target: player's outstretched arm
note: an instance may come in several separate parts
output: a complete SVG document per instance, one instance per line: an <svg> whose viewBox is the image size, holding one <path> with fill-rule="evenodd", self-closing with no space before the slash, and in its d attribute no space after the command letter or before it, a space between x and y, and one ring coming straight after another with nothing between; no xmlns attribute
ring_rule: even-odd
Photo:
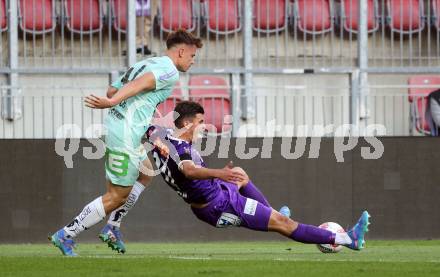
<svg viewBox="0 0 440 277"><path fill-rule="evenodd" d="M213 169L201 167L196 166L192 161L188 161L186 162L182 162L180 169L183 174L184 174L186 178L191 179L198 179L202 180L205 179L218 178L228 182L234 183L243 181L247 178L242 173L232 169L228 163L224 168L220 169Z"/></svg>
<svg viewBox="0 0 440 277"><path fill-rule="evenodd" d="M101 97L93 95L87 96L85 99L85 105L88 107L98 109L103 109L112 107L133 96L145 91L151 91L155 90L156 86L155 76L150 72L129 82L116 92L111 98L107 97Z"/></svg>

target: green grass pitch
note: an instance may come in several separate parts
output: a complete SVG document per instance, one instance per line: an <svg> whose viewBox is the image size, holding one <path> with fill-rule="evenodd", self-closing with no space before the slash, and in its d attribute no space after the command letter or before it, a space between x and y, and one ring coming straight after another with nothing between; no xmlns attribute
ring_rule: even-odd
<svg viewBox="0 0 440 277"><path fill-rule="evenodd" d="M327 276L404 276L440 276L440 241L368 241L367 248L359 252L346 249L336 254L321 254L314 245L304 245L288 241L272 242L226 242L204 243L132 243L127 245L127 253L123 255L114 253L103 244L79 243L77 251L80 257L72 258L62 257L59 250L48 244L0 245L0 276L77 276L197 276Z"/></svg>

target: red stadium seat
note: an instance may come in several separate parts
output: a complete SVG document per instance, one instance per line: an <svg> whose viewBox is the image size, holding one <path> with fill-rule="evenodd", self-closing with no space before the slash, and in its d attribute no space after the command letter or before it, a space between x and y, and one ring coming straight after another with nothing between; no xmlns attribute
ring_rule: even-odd
<svg viewBox="0 0 440 277"><path fill-rule="evenodd" d="M8 26L8 22L7 11L6 4L5 0L0 0L0 32L6 30Z"/></svg>
<svg viewBox="0 0 440 277"><path fill-rule="evenodd" d="M114 28L117 32L126 33L127 27L127 1L129 0L109 0L112 2L110 2L113 25Z"/></svg>
<svg viewBox="0 0 440 277"><path fill-rule="evenodd" d="M229 131L228 128L223 128L223 125L225 116L231 115L231 107L229 91L225 79L219 77L202 75L200 76L194 76L190 78L189 84L190 88L189 92L189 96L191 100L198 102L205 108L205 123L214 125L218 133L225 131Z"/></svg>
<svg viewBox="0 0 440 277"><path fill-rule="evenodd" d="M392 32L396 32L404 34L410 34L422 31L425 27L424 14L424 0L387 0L387 21L388 25Z"/></svg>
<svg viewBox="0 0 440 277"><path fill-rule="evenodd" d="M359 25L359 0L341 0L341 15L343 23L343 28L348 32L357 33ZM368 32L371 33L377 31L379 27L379 15L378 10L379 6L377 0L367 0L368 12L368 16L367 14L368 20L367 24Z"/></svg>
<svg viewBox="0 0 440 277"><path fill-rule="evenodd" d="M288 6L285 0L254 0L253 10L254 18L254 25L253 27L255 31L268 33L273 32L277 32L285 29L287 25L288 13Z"/></svg>
<svg viewBox="0 0 440 277"><path fill-rule="evenodd" d="M160 26L160 29L166 32L171 32L181 28L185 29L191 32L196 28L196 19L192 0L162 0L160 3L158 13L158 18Z"/></svg>
<svg viewBox="0 0 440 277"><path fill-rule="evenodd" d="M90 33L97 32L101 30L103 26L102 19L101 0L65 0L64 5L68 29L75 33Z"/></svg>
<svg viewBox="0 0 440 277"><path fill-rule="evenodd" d="M174 115L172 113L174 109L176 104L182 100L182 91L180 87L180 83L176 83L176 86L173 91L171 96L169 97L162 103L157 106L155 114L152 123L155 125L157 125L168 128L174 128L174 119L172 115Z"/></svg>
<svg viewBox="0 0 440 277"><path fill-rule="evenodd" d="M241 31L241 22L240 18L241 10L241 0L203 0L202 2L204 6L204 19L206 23L208 31L220 34L229 34Z"/></svg>
<svg viewBox="0 0 440 277"><path fill-rule="evenodd" d="M440 31L440 0L432 0L431 7L431 21L433 26L439 31Z"/></svg>
<svg viewBox="0 0 440 277"><path fill-rule="evenodd" d="M420 133L429 134L430 130L429 122L425 119L425 113L428 106L428 97L430 93L440 88L440 76L426 76L421 75L410 77L408 81L409 86L408 95L408 99L411 104L411 122L412 126ZM434 87L428 87L424 88L419 86L436 86Z"/></svg>
<svg viewBox="0 0 440 277"><path fill-rule="evenodd" d="M56 24L55 6L53 0L19 0L19 11L20 25L21 29L25 32L36 34L43 34L55 30Z"/></svg>
<svg viewBox="0 0 440 277"><path fill-rule="evenodd" d="M313 35L326 33L331 31L333 27L332 24L332 2L329 0L294 0L294 17L296 24L297 28L304 33Z"/></svg>

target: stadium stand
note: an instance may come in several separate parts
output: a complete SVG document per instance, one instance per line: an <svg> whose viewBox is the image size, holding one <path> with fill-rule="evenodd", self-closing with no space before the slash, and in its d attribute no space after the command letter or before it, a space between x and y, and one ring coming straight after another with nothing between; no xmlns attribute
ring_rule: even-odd
<svg viewBox="0 0 440 277"><path fill-rule="evenodd" d="M64 5L66 20L66 26L71 32L85 34L91 33L98 32L103 28L103 17L101 5L101 0L64 0Z"/></svg>
<svg viewBox="0 0 440 277"><path fill-rule="evenodd" d="M205 109L205 123L214 125L219 134L222 130L224 116L231 115L231 109L230 96L226 81L224 78L214 76L202 75L198 76L192 76L189 81L190 90L189 91L189 96L190 100L196 101L202 104Z"/></svg>
<svg viewBox="0 0 440 277"><path fill-rule="evenodd" d="M5 0L0 0L0 32L7 30L8 24L7 13L7 9Z"/></svg>
<svg viewBox="0 0 440 277"><path fill-rule="evenodd" d="M19 6L19 15L20 27L23 32L37 34L42 34L47 33L53 31L56 27L56 23L55 4L53 0L21 0L18 2Z"/></svg>
<svg viewBox="0 0 440 277"><path fill-rule="evenodd" d="M278 32L283 30L287 27L288 19L288 5L285 0L277 0L273 1L267 0L255 0L253 8L254 20L254 30L258 32L266 32L264 33Z"/></svg>
<svg viewBox="0 0 440 277"><path fill-rule="evenodd" d="M425 26L424 15L424 2L421 0L387 0L387 23L391 31L403 34L411 34L419 32L423 30Z"/></svg>
<svg viewBox="0 0 440 277"><path fill-rule="evenodd" d="M168 98L162 103L158 105L155 114L153 121L153 125L154 124L169 128L174 128L174 125L173 118L169 116L167 117L168 114L174 110L175 105L183 99L183 94L179 82L177 82L175 87L173 90L172 95Z"/></svg>
<svg viewBox="0 0 440 277"><path fill-rule="evenodd" d="M359 2L356 0L342 0L340 3L340 19L336 22L342 22L343 28L346 31L352 33L357 33L359 25ZM378 11L379 6L377 0L367 0L368 12L368 21L367 23L368 33L376 32L379 28L379 19L380 19Z"/></svg>
<svg viewBox="0 0 440 277"><path fill-rule="evenodd" d="M156 17L159 23L160 28L162 31L169 32L174 31L180 28L185 29L189 31L194 31L196 27L196 17L194 9L195 8L191 0L162 0L158 8L157 17Z"/></svg>
<svg viewBox="0 0 440 277"><path fill-rule="evenodd" d="M148 20L159 19L155 25L160 32L146 32L141 34L153 53L159 56L164 54L163 43L168 31L183 27L202 37L205 47L200 50L193 74L223 74L232 92L247 96L242 77L245 72L253 72L253 90L264 94L248 101L258 116L257 124L264 126L266 119L274 118L278 121L293 124L345 123L350 113L350 103L338 106L352 90L351 83L346 83L345 77L358 68L359 53L357 36L342 37L342 33L356 34L359 22L359 0L255 0L245 6L237 0L159 0L152 1ZM23 78L15 85L22 94L23 105L17 102L17 117L23 116L26 127L22 128L18 119L12 123L16 127L8 129L11 122L0 123L0 136L35 137L53 137L60 122L61 112L52 120L39 114L39 110L47 111L51 96L55 96L54 108L47 114L58 112L56 102L58 96L72 92L76 98L79 86L106 86L108 73L125 71L128 63L128 36L116 36L114 30L124 33L128 30L126 14L129 0L0 0L0 28L3 39L0 67L10 73L9 57L16 56L20 75L24 72L38 72L42 67L49 75L78 73L85 77L89 71L96 72L90 83L80 82L62 88L66 93L60 93L58 86L66 86L61 78L52 84L43 83L45 89L37 89L38 77ZM440 63L440 48L436 43L440 36L440 0L367 0L368 8L368 65L369 69L368 82L372 101L365 104L365 110L370 122L384 124L392 135L409 135L410 117L398 118L392 114L409 115L412 105L420 120L414 124L414 133L428 131L428 124L424 124L423 113L427 101L408 94L408 77L414 74L437 74ZM217 127L221 127L222 108L230 107L236 96L215 99L207 93L206 101L212 121ZM19 34L13 34L8 22L10 3L17 3ZM311 68L316 74L292 78L289 69ZM306 97L315 97L311 104L290 93L291 87L300 93L307 91ZM411 40L401 30L411 32L432 24L433 29L425 28ZM286 71L285 75L272 79L265 75L275 70ZM90 121L96 124L96 116L91 117L86 108L84 115L86 129ZM9 50L10 38L17 35L17 52ZM242 61L245 54L253 59L252 68L245 68ZM78 101L65 98L66 106L73 110ZM247 122L238 115L233 121L236 127ZM252 14L251 25L243 25L245 14ZM67 33L94 34L85 39ZM167 114L170 107L167 102L158 109ZM76 115L70 119L71 111L65 108L64 113L69 120L76 120ZM139 53L132 59L137 61L148 57ZM297 112L292 112L288 107L294 103L298 106ZM10 85L8 80L1 92L6 94ZM45 100L33 102L32 93ZM245 41L252 41L252 48L244 48ZM337 87L329 92L326 81ZM313 40L308 36L302 36L300 29L313 36ZM388 36L393 25L394 31L395 36ZM220 34L232 31L234 35L226 36ZM317 110L316 114L309 114L308 110ZM71 32L62 32L65 25ZM329 78L325 72L336 73ZM298 34L290 32L294 26ZM263 107L259 102L270 103ZM36 34L46 34L30 36L28 32ZM389 75L381 75L384 69ZM35 117L36 124L30 124ZM334 26L338 28L328 33ZM184 75L185 85L188 75ZM249 130L250 135L258 135ZM248 27L250 32L243 32Z"/></svg>
<svg viewBox="0 0 440 277"><path fill-rule="evenodd" d="M110 0L111 12L112 20L114 29L118 32L125 33L127 29L127 0Z"/></svg>
<svg viewBox="0 0 440 277"><path fill-rule="evenodd" d="M328 0L294 0L294 19L296 27L302 32L308 34L314 35L326 33L331 31L333 27L332 23L333 19L333 14L332 1Z"/></svg>
<svg viewBox="0 0 440 277"><path fill-rule="evenodd" d="M430 134L430 126L425 114L428 106L428 97L430 93L440 88L440 76L431 75L419 75L410 77L408 81L409 88L408 93L408 99L410 103L411 107L411 127L415 129L418 133L425 134ZM437 87L432 87L424 88L419 86L439 86Z"/></svg>
<svg viewBox="0 0 440 277"><path fill-rule="evenodd" d="M241 1L237 0L226 0L222 1L216 0L201 0L201 4L203 5L203 9L204 13L203 18L207 28L208 32L210 32L225 35L241 31Z"/></svg>

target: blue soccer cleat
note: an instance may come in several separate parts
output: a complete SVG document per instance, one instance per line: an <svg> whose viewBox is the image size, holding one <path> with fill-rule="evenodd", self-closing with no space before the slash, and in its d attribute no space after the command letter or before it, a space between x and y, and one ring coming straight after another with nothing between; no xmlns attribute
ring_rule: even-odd
<svg viewBox="0 0 440 277"><path fill-rule="evenodd" d="M99 238L105 243L113 250L117 251L119 253L125 253L126 249L123 240L122 242L122 237L119 228L115 226L108 224L101 230L101 233L99 234Z"/></svg>
<svg viewBox="0 0 440 277"><path fill-rule="evenodd" d="M62 229L61 229L51 236L47 237L53 244L55 246L60 249L63 255L73 257L78 255L72 250L75 248L75 243L73 239L67 238L67 236L64 230Z"/></svg>
<svg viewBox="0 0 440 277"><path fill-rule="evenodd" d="M347 232L348 236L351 238L352 242L351 244L345 246L353 250L359 250L363 249L365 245L365 241L364 236L366 235L364 234L368 232L368 227L370 224L369 220L370 216L368 212L364 211L356 224L352 229Z"/></svg>
<svg viewBox="0 0 440 277"><path fill-rule="evenodd" d="M291 212L288 206L284 206L280 208L279 213L286 217L290 218L291 216Z"/></svg>

